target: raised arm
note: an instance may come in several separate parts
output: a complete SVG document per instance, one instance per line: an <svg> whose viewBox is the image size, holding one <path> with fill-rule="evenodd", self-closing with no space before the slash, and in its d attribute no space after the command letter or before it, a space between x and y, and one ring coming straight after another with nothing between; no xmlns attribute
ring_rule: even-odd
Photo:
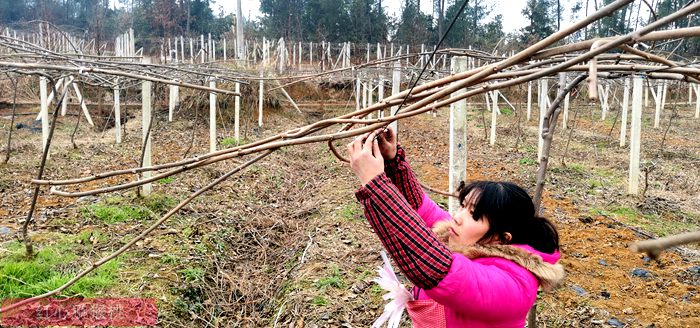
<svg viewBox="0 0 700 328"><path fill-rule="evenodd" d="M448 248L442 243L426 225L420 217L386 175L382 173L370 181L356 192L357 199L362 203L366 217L383 244L400 269L412 283L424 289L429 289L435 287L449 271L452 261L452 255Z"/></svg>
<svg viewBox="0 0 700 328"><path fill-rule="evenodd" d="M387 176L405 198L410 205L412 209L417 211L423 203L423 199L424 193L420 184L415 174L406 159L405 151L402 147L397 146L396 156L390 160L385 160L385 171Z"/></svg>

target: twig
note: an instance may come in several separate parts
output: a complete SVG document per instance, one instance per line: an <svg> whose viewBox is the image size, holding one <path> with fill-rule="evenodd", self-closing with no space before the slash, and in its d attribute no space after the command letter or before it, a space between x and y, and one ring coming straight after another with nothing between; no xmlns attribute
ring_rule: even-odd
<svg viewBox="0 0 700 328"><path fill-rule="evenodd" d="M633 252L646 252L650 258L655 259L660 255L663 250L673 247L681 245L700 242L700 230L698 231L688 232L681 234L650 240L637 242L631 245L630 248Z"/></svg>
<svg viewBox="0 0 700 328"><path fill-rule="evenodd" d="M558 95L548 109L544 118L542 136L544 140L542 152L542 156L540 159L540 164L537 173L536 187L534 194L533 201L539 214L543 190L545 182L545 178L553 136L556 129L556 124L557 118L561 110L560 104L565 98L568 93L582 81L587 78L587 74L582 74L577 77L567 86L560 85L560 90Z"/></svg>
<svg viewBox="0 0 700 328"><path fill-rule="evenodd" d="M43 150L39 170L37 174L37 179L41 179L43 175L54 131L56 126L58 114L64 100L68 92L68 88L66 87L63 92L60 99L58 100L52 116L51 124L46 144ZM25 247L26 256L30 258L34 256L33 245L28 235L28 227L32 220L38 197L40 187L38 184L34 189L29 211L25 220L22 226L22 237ZM52 87L54 94L58 94L55 86L55 81L51 78ZM68 81L66 85L67 87L73 81Z"/></svg>

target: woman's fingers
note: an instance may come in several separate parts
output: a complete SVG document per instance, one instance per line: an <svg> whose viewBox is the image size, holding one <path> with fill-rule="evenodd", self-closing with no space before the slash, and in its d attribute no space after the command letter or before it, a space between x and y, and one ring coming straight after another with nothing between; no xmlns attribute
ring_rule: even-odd
<svg viewBox="0 0 700 328"><path fill-rule="evenodd" d="M372 147L373 153L375 157L383 158L383 157L380 150L379 146L379 142L376 140L374 140L373 144L372 142Z"/></svg>

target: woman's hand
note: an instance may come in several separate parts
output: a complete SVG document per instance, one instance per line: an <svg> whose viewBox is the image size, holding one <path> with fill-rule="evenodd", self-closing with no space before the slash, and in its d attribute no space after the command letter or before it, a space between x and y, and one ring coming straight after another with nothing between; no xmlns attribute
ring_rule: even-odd
<svg viewBox="0 0 700 328"><path fill-rule="evenodd" d="M378 142L375 138L377 131L376 131L358 137L347 146L350 159L350 167L360 180L363 186L370 182L376 176L384 172L384 160L380 151Z"/></svg>
<svg viewBox="0 0 700 328"><path fill-rule="evenodd" d="M397 141L396 132L390 127L383 131L383 129L379 129L376 131L379 148L382 156L385 160L390 161L394 159L397 153Z"/></svg>

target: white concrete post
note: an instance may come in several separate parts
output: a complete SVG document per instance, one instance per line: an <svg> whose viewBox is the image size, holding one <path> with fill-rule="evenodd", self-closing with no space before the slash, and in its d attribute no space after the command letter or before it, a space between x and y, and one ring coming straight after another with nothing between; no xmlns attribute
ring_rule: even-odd
<svg viewBox="0 0 700 328"><path fill-rule="evenodd" d="M121 143L121 123L120 100L120 91L118 87L118 86L113 89L114 108L115 116L115 134L116 142L117 144Z"/></svg>
<svg viewBox="0 0 700 328"><path fill-rule="evenodd" d="M542 156L542 153L544 142L543 136L542 136L544 120L547 109L547 104L549 98L547 94L548 88L548 79L541 79L541 88L539 94L540 94L539 111L538 139L538 153L537 162L539 163Z"/></svg>
<svg viewBox="0 0 700 328"><path fill-rule="evenodd" d="M49 134L49 125L48 102L48 78L41 76L40 79L40 113L42 124L42 152L46 147L47 142Z"/></svg>
<svg viewBox="0 0 700 328"><path fill-rule="evenodd" d="M182 36L180 36L180 40L181 48L180 46L181 54L181 62L185 63L185 48L184 37Z"/></svg>
<svg viewBox="0 0 700 328"><path fill-rule="evenodd" d="M262 77L263 79L263 73L261 70L260 74L259 91L259 95L258 100L259 98L258 109L258 123L259 127L262 127L263 123L263 113L264 87Z"/></svg>
<svg viewBox="0 0 700 328"><path fill-rule="evenodd" d="M642 103L642 95L643 81L640 76L634 76L633 81L632 108L630 139L630 151L628 187L628 194L638 194L638 189L640 165L640 147L641 125Z"/></svg>
<svg viewBox="0 0 700 328"><path fill-rule="evenodd" d="M234 138L237 144L239 143L240 131L240 96L235 96L235 106L234 127ZM235 86L235 92L240 93L240 83L236 81Z"/></svg>
<svg viewBox="0 0 700 328"><path fill-rule="evenodd" d="M66 92L66 95L61 104L62 108L61 109L61 116L65 116L67 112L68 105L69 99L69 92ZM68 84L72 81L72 77L70 78L69 78L67 83L63 84L62 89L62 93L66 91L67 88L68 90Z"/></svg>
<svg viewBox="0 0 700 328"><path fill-rule="evenodd" d="M698 85L694 85L696 105L695 118L700 118L700 84L696 84Z"/></svg>
<svg viewBox="0 0 700 328"><path fill-rule="evenodd" d="M310 47L309 56L309 63L312 68L313 68L313 42L310 42L310 44L309 49Z"/></svg>
<svg viewBox="0 0 700 328"><path fill-rule="evenodd" d="M169 85L169 103L168 122L172 122L173 113L175 106L175 90L174 92L175 86L173 85Z"/></svg>
<svg viewBox="0 0 700 328"><path fill-rule="evenodd" d="M178 41L176 36L174 39L174 62L178 62ZM169 41L170 43L170 40Z"/></svg>
<svg viewBox="0 0 700 328"><path fill-rule="evenodd" d="M626 78L624 83L623 98L622 106L621 110L622 112L621 119L620 140L620 144L619 142L620 147L624 147L626 142L626 137L627 121L629 102L629 94L630 82L629 78Z"/></svg>
<svg viewBox="0 0 700 328"><path fill-rule="evenodd" d="M662 104L662 97L663 87L660 83L657 87L657 90L654 97L656 105L655 111L654 122L654 128L659 128L661 108Z"/></svg>
<svg viewBox="0 0 700 328"><path fill-rule="evenodd" d="M692 96L694 89L691 83L688 83L688 103L687 103L689 106L692 105Z"/></svg>
<svg viewBox="0 0 700 328"><path fill-rule="evenodd" d="M396 95L400 92L401 74L400 70L401 64L399 60L394 62L392 78L392 95ZM398 121L393 121L390 125L393 129L395 131L398 133ZM398 105L396 105L391 107L391 116L394 116L398 110Z"/></svg>
<svg viewBox="0 0 700 328"><path fill-rule="evenodd" d="M368 90L367 83L362 83L362 109L367 108L368 102Z"/></svg>
<svg viewBox="0 0 700 328"><path fill-rule="evenodd" d="M148 128L151 123L152 118L151 114L152 110L152 81L142 81L142 139L144 143L144 155L142 167L149 167L152 165L151 156L151 142L152 138L150 133L148 133ZM150 194L152 190L152 186L150 182L141 186L142 195L146 196ZM142 173L142 179L147 179L151 177L152 173L150 170Z"/></svg>
<svg viewBox="0 0 700 328"><path fill-rule="evenodd" d="M379 103L383 100L384 96L384 82L383 78L380 78L378 83L378 95L377 102ZM379 110L378 117L380 118L384 116L383 110Z"/></svg>
<svg viewBox="0 0 700 328"><path fill-rule="evenodd" d="M216 135L217 137L216 118L217 96L215 92L210 92L209 96L210 110L209 116L210 120L210 152L215 152L217 148L217 144ZM209 88L216 88L216 80L212 77L209 81Z"/></svg>
<svg viewBox="0 0 700 328"><path fill-rule="evenodd" d="M529 81L528 84L527 103L527 118L528 122L531 118L532 106L532 81Z"/></svg>
<svg viewBox="0 0 700 328"><path fill-rule="evenodd" d="M77 84L76 83L72 83L73 88L77 98L77 100L80 104L84 114L86 117L86 119L91 126L95 126L91 118L90 114L80 91Z"/></svg>
<svg viewBox="0 0 700 328"><path fill-rule="evenodd" d="M193 64L194 62L194 57L193 40L194 39L190 38L190 63Z"/></svg>
<svg viewBox="0 0 700 328"><path fill-rule="evenodd" d="M223 43L223 59L225 63L227 60L227 46L226 39L224 36Z"/></svg>
<svg viewBox="0 0 700 328"><path fill-rule="evenodd" d="M570 91L565 95L564 102L564 106L562 118L562 129L566 129L568 125L567 124L569 112L570 100ZM562 73L562 75L560 78L560 83L565 85L563 86L566 87L567 80L566 75L567 77L566 73ZM552 122L552 124L557 124L554 122Z"/></svg>
<svg viewBox="0 0 700 328"><path fill-rule="evenodd" d="M448 192L454 193L461 182L466 180L467 148L467 124L466 120L467 112L467 103L466 98L450 104L449 143L449 173ZM452 74L462 72L467 70L467 59L463 57L452 57L451 62L451 70ZM451 215L454 215L460 207L459 200L454 197L449 197L448 202L448 210ZM465 93L467 89L462 89L450 95L450 97L457 97L461 94Z"/></svg>
<svg viewBox="0 0 700 328"><path fill-rule="evenodd" d="M369 63L370 59L370 43L367 43L367 48L366 63Z"/></svg>
<svg viewBox="0 0 700 328"><path fill-rule="evenodd" d="M245 59L244 54L245 50L244 47L244 43L243 16L241 4L241 0L237 0L236 24L236 47L237 45L236 53L237 59Z"/></svg>
<svg viewBox="0 0 700 328"><path fill-rule="evenodd" d="M492 111L491 122L490 145L491 146L495 146L496 136L497 116L499 111L498 104L498 92L499 91L496 90L489 92L491 99Z"/></svg>
<svg viewBox="0 0 700 328"><path fill-rule="evenodd" d="M362 96L361 95L361 85L362 85L360 77L358 76L356 80L355 95L356 111L359 111L361 108L361 100Z"/></svg>

